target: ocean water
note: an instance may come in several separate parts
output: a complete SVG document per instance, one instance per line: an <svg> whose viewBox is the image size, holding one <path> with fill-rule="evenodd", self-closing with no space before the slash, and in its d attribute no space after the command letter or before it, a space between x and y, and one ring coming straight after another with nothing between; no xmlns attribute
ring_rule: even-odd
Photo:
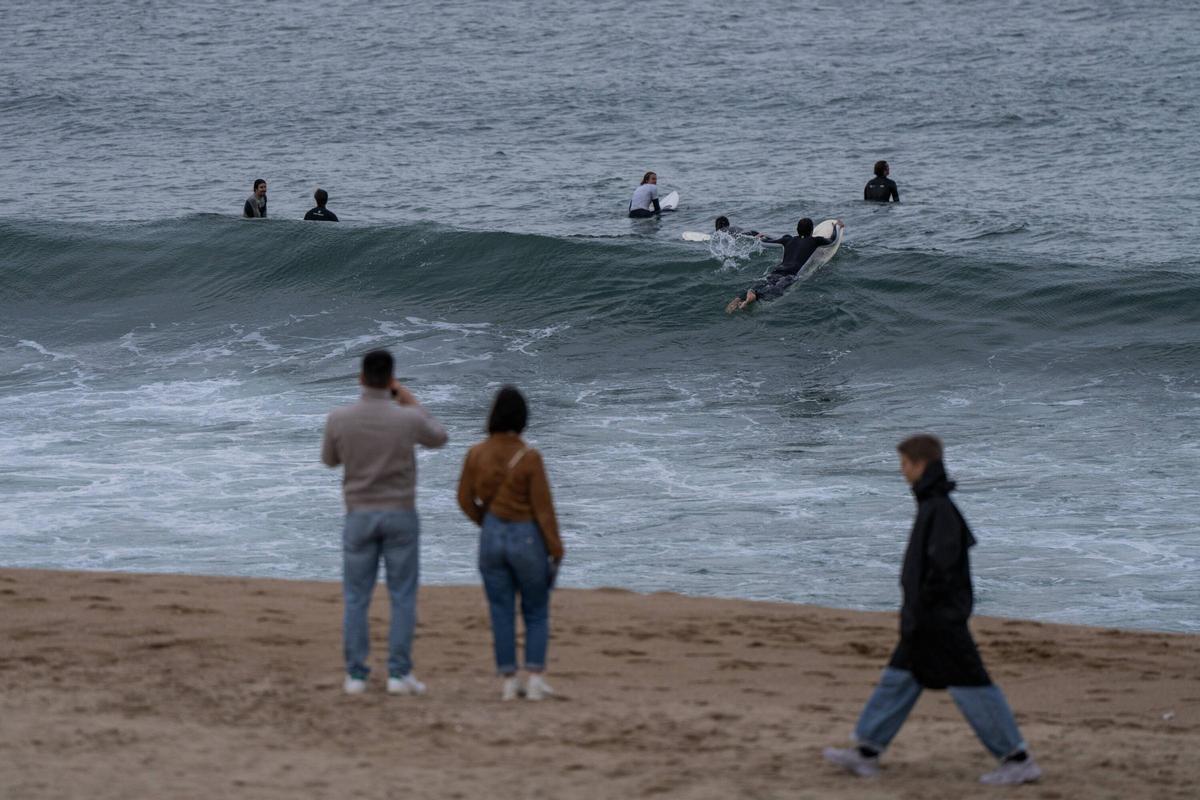
<svg viewBox="0 0 1200 800"><path fill-rule="evenodd" d="M325 578L338 577L339 476L317 462L324 413L354 399L357 358L372 346L393 349L402 378L451 431L450 445L419 457L425 581L474 582L475 531L454 505L458 469L500 384L519 384L533 406L528 438L546 454L568 550L563 582L876 609L895 608L899 564L914 506L895 464L894 443L920 429L941 434L960 505L980 540L972 555L981 614L1200 632L1200 285L1200 193L1193 187L1200 150L1200 14L1193 3L851 2L832 4L748 2L720 11L703 2L434 4L272 3L222 10L190 3L45 3L9 8L0 37L0 182L0 565ZM841 252L781 301L731 319L722 306L778 260L776 247L682 242L682 230L708 230L716 214L779 235L803 216L846 220ZM684 197L679 212L648 223L623 217L629 195L647 169ZM889 159L904 202L883 208L858 199L876 158ZM328 189L340 225L299 223L316 185ZM269 180L270 220L238 219L253 178Z"/></svg>

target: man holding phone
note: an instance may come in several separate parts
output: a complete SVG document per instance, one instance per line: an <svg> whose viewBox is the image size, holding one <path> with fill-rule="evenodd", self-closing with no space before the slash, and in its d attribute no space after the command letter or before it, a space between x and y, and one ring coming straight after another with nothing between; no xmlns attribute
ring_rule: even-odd
<svg viewBox="0 0 1200 800"><path fill-rule="evenodd" d="M360 402L333 410L328 416L322 446L322 460L328 467L344 466L343 487L346 511L343 533L344 652L347 672L343 689L348 694L364 693L370 669L366 663L369 652L368 612L381 558L384 563L391 604L387 692L394 694L423 694L427 688L412 673L411 647L416 621L416 604L419 575L419 521L415 506L416 463L413 446L442 447L448 439L445 429L421 406L411 392L394 378L394 360L387 350L375 350L364 355L359 381L363 388Z"/></svg>

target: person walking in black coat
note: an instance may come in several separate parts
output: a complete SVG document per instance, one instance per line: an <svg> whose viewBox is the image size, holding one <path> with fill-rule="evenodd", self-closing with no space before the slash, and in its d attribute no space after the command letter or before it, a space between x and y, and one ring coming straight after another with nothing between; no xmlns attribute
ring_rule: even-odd
<svg viewBox="0 0 1200 800"><path fill-rule="evenodd" d="M942 442L930 434L917 434L898 444L900 467L917 500L917 513L905 554L900 581L903 595L900 617L900 640L855 728L856 747L845 749L827 748L823 757L863 778L879 774L879 758L900 729L924 689L947 689L981 742L1001 763L997 769L979 778L985 784L1010 785L1036 781L1042 772L1029 754L1006 699L986 671L967 625L974 603L968 551L976 542L960 512L948 495L957 485L945 475Z"/></svg>

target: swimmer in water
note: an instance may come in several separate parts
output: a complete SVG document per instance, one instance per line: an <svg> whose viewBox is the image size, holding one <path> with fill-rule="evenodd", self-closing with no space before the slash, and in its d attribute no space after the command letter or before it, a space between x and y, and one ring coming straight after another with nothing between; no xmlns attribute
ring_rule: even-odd
<svg viewBox="0 0 1200 800"><path fill-rule="evenodd" d="M867 183L864 189L864 200L879 202L899 201L898 189L896 183L888 177L890 169L887 161L881 160L875 163L874 168L875 177Z"/></svg>
<svg viewBox="0 0 1200 800"><path fill-rule="evenodd" d="M647 218L661 215L661 210L658 197L657 176L655 172L651 171L645 174L640 185L634 192L630 203L628 217L633 218Z"/></svg>

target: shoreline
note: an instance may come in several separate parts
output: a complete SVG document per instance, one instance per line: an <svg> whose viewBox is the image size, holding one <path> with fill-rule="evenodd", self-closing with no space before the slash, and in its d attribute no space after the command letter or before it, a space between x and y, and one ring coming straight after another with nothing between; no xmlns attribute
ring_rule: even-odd
<svg viewBox="0 0 1200 800"><path fill-rule="evenodd" d="M390 697L381 689L387 600L379 587L372 608L372 678L366 695L342 696L340 583L320 581L160 574L0 569L0 720L0 795L16 797L305 797L338 794L360 797L486 797L500 790L515 796L922 798L997 796L1001 791L975 783L993 763L944 692L927 692L887 755L881 779L865 783L821 761L820 747L843 744L895 642L896 614L616 589L558 589L553 600L549 677L559 696L542 703L500 703L485 603L479 586L422 586L414 670L431 688L426 698ZM1190 797L1200 779L1200 635L977 617L971 623L989 671L1006 693L1046 777L1019 792L1028 797Z"/></svg>

